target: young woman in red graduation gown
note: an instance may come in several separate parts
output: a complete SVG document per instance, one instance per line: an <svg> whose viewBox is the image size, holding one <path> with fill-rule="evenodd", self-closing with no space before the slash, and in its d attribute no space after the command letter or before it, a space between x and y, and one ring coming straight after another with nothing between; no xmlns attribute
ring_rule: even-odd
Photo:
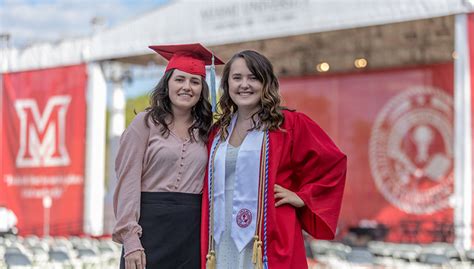
<svg viewBox="0 0 474 269"><path fill-rule="evenodd" d="M346 171L346 157L319 126L305 114L286 109L280 105L279 84L268 59L257 52L247 50L235 54L225 66L221 82L223 93L219 103L221 112L208 140L208 148L210 156L203 192L201 234L201 268L245 268L251 262L255 268L286 269L302 269L307 267L302 229L317 239L334 239L343 194ZM229 151L238 151L237 157L229 155Z"/></svg>

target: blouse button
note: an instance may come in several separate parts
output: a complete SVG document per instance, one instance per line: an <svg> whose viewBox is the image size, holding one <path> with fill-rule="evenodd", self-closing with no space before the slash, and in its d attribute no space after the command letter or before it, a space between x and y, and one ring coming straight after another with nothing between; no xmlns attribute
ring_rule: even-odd
<svg viewBox="0 0 474 269"><path fill-rule="evenodd" d="M180 164L181 168L184 164L182 163Z"/></svg>

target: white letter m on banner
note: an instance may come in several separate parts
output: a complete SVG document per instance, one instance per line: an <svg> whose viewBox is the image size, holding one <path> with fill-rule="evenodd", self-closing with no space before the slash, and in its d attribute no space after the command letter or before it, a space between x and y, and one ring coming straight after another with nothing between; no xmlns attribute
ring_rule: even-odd
<svg viewBox="0 0 474 269"><path fill-rule="evenodd" d="M15 108L20 120L20 144L16 162L16 167L42 167L65 166L69 165L70 160L65 141L65 123L68 107L71 100L71 96L53 96L48 101L42 114L40 114L37 102L33 99L20 99L15 102Z"/></svg>

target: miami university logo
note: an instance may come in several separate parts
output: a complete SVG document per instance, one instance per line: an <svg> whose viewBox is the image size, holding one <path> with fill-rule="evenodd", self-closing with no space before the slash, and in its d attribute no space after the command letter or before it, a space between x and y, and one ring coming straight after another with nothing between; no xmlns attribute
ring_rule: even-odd
<svg viewBox="0 0 474 269"><path fill-rule="evenodd" d="M32 99L20 99L15 102L15 107L20 123L20 144L16 160L16 166L20 168L66 166L70 164L70 158L66 148L65 133L66 127L65 123L67 111L71 100L70 96L65 95L63 96L54 96L49 99L42 113L39 110L36 100Z"/></svg>
<svg viewBox="0 0 474 269"><path fill-rule="evenodd" d="M369 159L371 171L377 187L386 199L402 211L413 214L429 214L437 212L448 207L453 193L453 169L454 165L453 142L453 124L454 110L452 97L443 90L427 86L407 89L391 99L378 114L372 129L369 148Z"/></svg>

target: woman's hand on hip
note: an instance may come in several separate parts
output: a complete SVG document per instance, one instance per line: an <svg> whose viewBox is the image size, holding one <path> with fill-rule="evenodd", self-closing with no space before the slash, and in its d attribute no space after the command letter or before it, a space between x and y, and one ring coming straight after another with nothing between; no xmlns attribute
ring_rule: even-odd
<svg viewBox="0 0 474 269"><path fill-rule="evenodd" d="M146 261L145 252L142 250L138 250L132 252L126 256L124 257L125 261L125 269L144 269L146 266Z"/></svg>
<svg viewBox="0 0 474 269"><path fill-rule="evenodd" d="M280 185L275 184L274 187L275 207L277 207L284 204L289 204L296 208L304 207L305 203L304 202L296 193L289 190L280 186Z"/></svg>

